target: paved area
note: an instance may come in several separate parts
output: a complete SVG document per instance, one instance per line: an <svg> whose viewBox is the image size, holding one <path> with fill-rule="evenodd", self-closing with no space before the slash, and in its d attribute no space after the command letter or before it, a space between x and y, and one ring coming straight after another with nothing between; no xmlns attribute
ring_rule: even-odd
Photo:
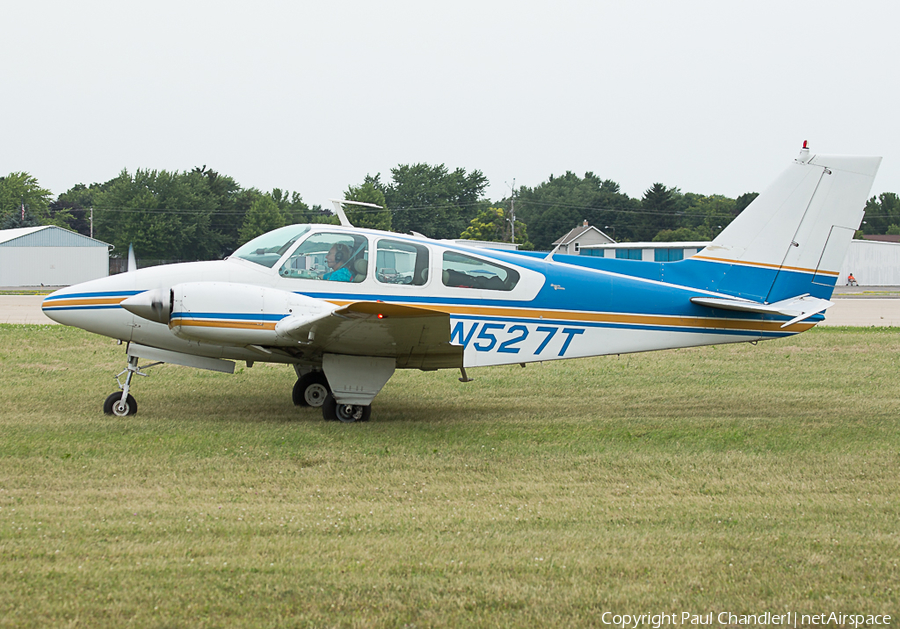
<svg viewBox="0 0 900 629"><path fill-rule="evenodd" d="M847 287L836 290L833 300L836 304L827 310L823 326L900 327L900 287ZM40 307L44 295L32 295L0 295L0 323L25 324L56 324L43 314Z"/></svg>
<svg viewBox="0 0 900 629"><path fill-rule="evenodd" d="M900 327L900 298L867 298L863 299L849 298L841 298L836 295L833 299L835 305L829 308L825 314L825 321L818 325L824 326L887 327Z"/></svg>
<svg viewBox="0 0 900 629"><path fill-rule="evenodd" d="M41 304L45 295L0 295L0 323L23 324L57 324L44 315L41 309Z"/></svg>

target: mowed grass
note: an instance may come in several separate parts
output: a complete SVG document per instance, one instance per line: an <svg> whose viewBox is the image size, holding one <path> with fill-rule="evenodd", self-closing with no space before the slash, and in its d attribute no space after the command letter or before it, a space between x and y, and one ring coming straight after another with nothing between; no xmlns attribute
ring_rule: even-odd
<svg viewBox="0 0 900 629"><path fill-rule="evenodd" d="M602 613L831 612L900 615L900 335L893 329L822 329L778 341L469 371L476 382L461 384L457 372L397 372L376 400L371 423L346 425L322 420L320 412L291 406L292 368L259 364L230 376L164 365L134 383L140 412L129 419L103 416L101 407L125 361L123 346L64 326L2 326L0 335L0 626L320 627L599 626Z"/></svg>

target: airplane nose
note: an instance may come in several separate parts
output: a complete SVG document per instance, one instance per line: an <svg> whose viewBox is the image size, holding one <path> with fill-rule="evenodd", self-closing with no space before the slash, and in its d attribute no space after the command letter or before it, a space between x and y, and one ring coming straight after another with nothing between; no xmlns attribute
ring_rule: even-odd
<svg viewBox="0 0 900 629"><path fill-rule="evenodd" d="M66 325L70 325L70 318L71 310L65 306L70 302L69 289L60 289L45 297L41 304L42 312L49 318L58 323Z"/></svg>
<svg viewBox="0 0 900 629"><path fill-rule="evenodd" d="M159 289L152 289L127 298L120 302L120 306L126 310L136 315L149 320L163 324L168 324L171 312L171 302L170 291Z"/></svg>
<svg viewBox="0 0 900 629"><path fill-rule="evenodd" d="M124 314L118 304L125 298L134 294L135 290L117 290L117 286L110 287L107 283L93 281L86 283L58 290L46 297L41 304L42 312L51 319L62 324L94 331L108 327L111 316L119 318L119 314ZM128 313L128 318L133 319L132 313ZM102 330L99 334L106 334Z"/></svg>

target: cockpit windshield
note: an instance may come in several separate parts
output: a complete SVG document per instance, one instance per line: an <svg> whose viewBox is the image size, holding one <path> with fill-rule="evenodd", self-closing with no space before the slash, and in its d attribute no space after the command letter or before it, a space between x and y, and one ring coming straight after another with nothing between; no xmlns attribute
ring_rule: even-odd
<svg viewBox="0 0 900 629"><path fill-rule="evenodd" d="M259 236L247 242L236 250L231 257L238 257L267 267L272 268L289 248L303 235L311 229L309 225L295 225L283 227Z"/></svg>

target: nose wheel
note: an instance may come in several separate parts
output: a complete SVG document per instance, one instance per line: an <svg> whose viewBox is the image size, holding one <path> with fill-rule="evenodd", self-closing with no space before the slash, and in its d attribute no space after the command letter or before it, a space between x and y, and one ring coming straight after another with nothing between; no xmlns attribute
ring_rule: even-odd
<svg viewBox="0 0 900 629"><path fill-rule="evenodd" d="M110 395L104 402L103 408L105 415L112 415L122 417L133 415L137 413L137 405L136 401L132 395L127 394L123 400L122 392L117 392Z"/></svg>
<svg viewBox="0 0 900 629"><path fill-rule="evenodd" d="M111 415L121 417L130 416L136 414L137 410L137 404L135 399L130 393L132 379L134 375L145 376L150 375L143 372L138 365L138 358L135 356L129 356L126 368L116 376L116 380L119 385L120 391L112 394L107 397L103 406L103 410L106 415ZM160 364L160 361L143 367L146 368ZM120 381L121 375L126 375L124 384Z"/></svg>

